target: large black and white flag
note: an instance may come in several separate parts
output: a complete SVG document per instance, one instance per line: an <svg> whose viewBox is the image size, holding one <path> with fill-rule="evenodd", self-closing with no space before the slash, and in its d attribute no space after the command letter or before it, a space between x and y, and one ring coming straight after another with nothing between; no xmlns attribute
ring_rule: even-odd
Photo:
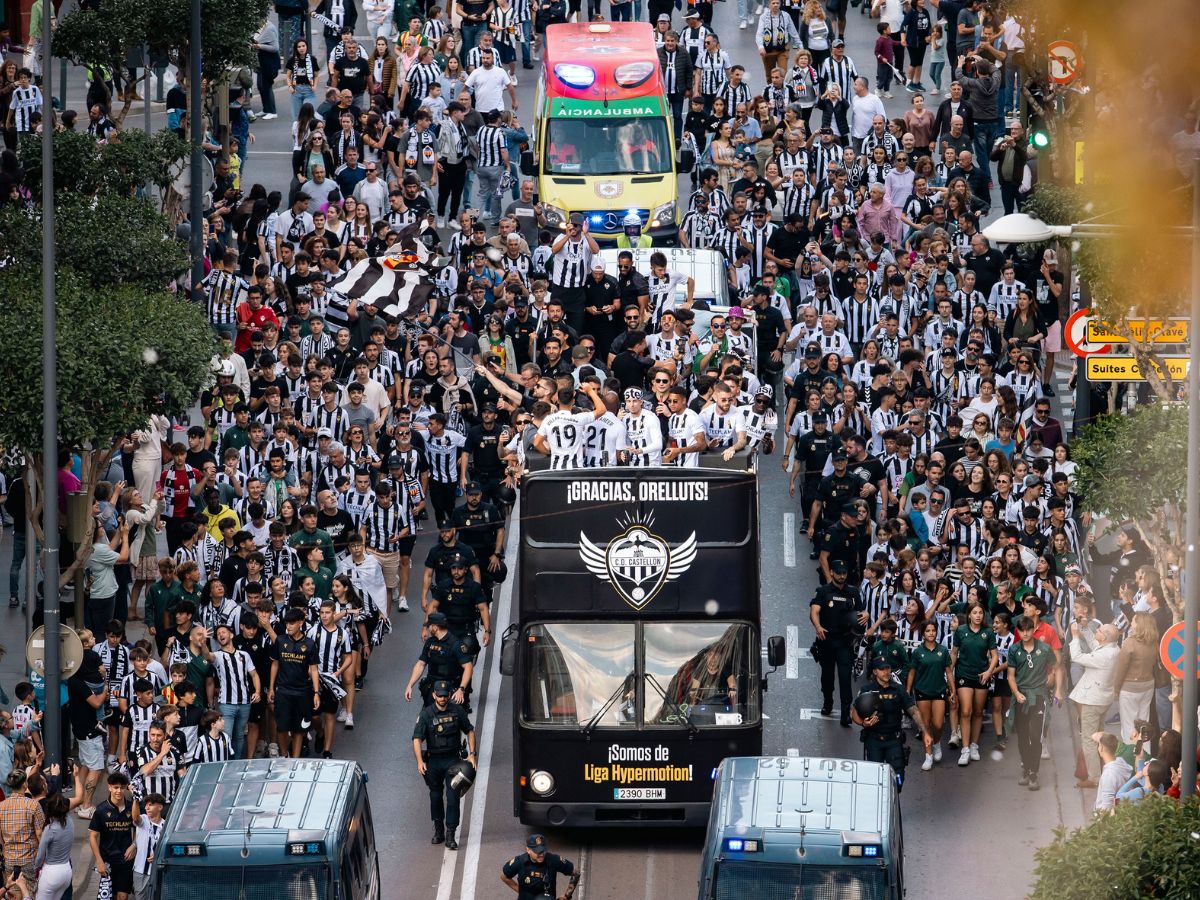
<svg viewBox="0 0 1200 900"><path fill-rule="evenodd" d="M358 300L360 305L374 304L385 319L412 319L428 308L435 289L434 273L442 263L417 236L419 226L414 225L405 228L386 256L369 258L361 261L330 285L330 289L348 300Z"/></svg>

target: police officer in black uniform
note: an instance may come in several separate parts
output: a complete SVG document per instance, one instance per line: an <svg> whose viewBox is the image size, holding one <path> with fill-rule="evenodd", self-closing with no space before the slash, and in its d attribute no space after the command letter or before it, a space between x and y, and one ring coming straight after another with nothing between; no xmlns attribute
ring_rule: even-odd
<svg viewBox="0 0 1200 900"><path fill-rule="evenodd" d="M481 408L481 422L468 429L466 448L470 456L471 476L481 486L483 495L490 503L499 505L497 493L505 473L505 465L500 459L499 450L504 429L498 419L498 406L493 402L484 402ZM476 378L484 384L490 386L485 378Z"/></svg>
<svg viewBox="0 0 1200 900"><path fill-rule="evenodd" d="M847 583L848 566L840 559L835 559L830 563L831 581L820 586L810 604L810 618L817 634L816 654L821 670L821 686L823 697L822 716L832 715L834 679L836 672L840 694L840 720L843 727L849 727L851 720L850 710L852 697L852 666L857 633L866 627L868 616L864 609L857 587Z"/></svg>
<svg viewBox="0 0 1200 900"><path fill-rule="evenodd" d="M424 564L423 603L428 613L432 587L450 579L450 561L456 557L464 557L473 577L478 580L480 576L477 560L473 550L460 538L454 525L447 519L439 522L439 540L429 549Z"/></svg>
<svg viewBox="0 0 1200 900"><path fill-rule="evenodd" d="M405 693L405 701L411 701L413 687L420 679L419 690L424 706L430 704L433 684L443 680L452 687L451 701L460 705L470 714L471 710L469 701L473 666L471 647L463 640L453 638L449 633L447 616L442 612L433 612L428 615L426 622L427 635L419 657L413 668Z"/></svg>
<svg viewBox="0 0 1200 900"><path fill-rule="evenodd" d="M892 679L892 666L886 658L879 656L870 661L871 677L861 689L852 709L853 721L863 727L861 738L864 743L864 760L889 763L896 774L898 787L902 787L908 755L903 727L903 716L907 713L921 732L926 753L932 753L933 738L922 718L914 700L898 682Z"/></svg>
<svg viewBox="0 0 1200 900"><path fill-rule="evenodd" d="M816 501L813 505L808 527L808 536L812 540L818 532L836 522L838 512L852 499L860 495L863 484L862 480L848 472L848 457L844 449L839 446L832 451L831 457L833 472L821 478L817 486ZM818 559L820 547L815 541L811 559ZM827 578L827 573L821 572Z"/></svg>
<svg viewBox="0 0 1200 900"><path fill-rule="evenodd" d="M460 817L460 797L450 785L446 772L464 757L472 766L476 765L476 739L474 729L465 710L450 700L450 686L442 680L433 685L433 702L422 710L413 732L413 750L419 771L429 789L431 817L435 826L431 844L446 844L447 849L457 850L456 833ZM465 737L468 752L463 757L462 744Z"/></svg>
<svg viewBox="0 0 1200 900"><path fill-rule="evenodd" d="M860 545L860 508L852 501L842 506L838 514L838 521L825 528L820 535L819 548L819 564L822 581L827 584L831 579L831 565L835 560L845 564L850 583L854 585L860 584L862 572L861 559L863 554Z"/></svg>
<svg viewBox="0 0 1200 900"><path fill-rule="evenodd" d="M834 450L840 446L840 439L829 431L827 413L817 411L812 418L813 430L808 432L797 441L795 449L795 462L799 469L799 476L801 483L801 529L807 529L813 504L817 498L824 468ZM783 462L786 469L787 460Z"/></svg>
<svg viewBox="0 0 1200 900"><path fill-rule="evenodd" d="M526 841L526 853L517 855L503 865L500 880L517 894L518 900L542 900L547 897L556 897L556 875L562 874L572 878L572 884L562 896L568 899L573 895L581 870L577 870L572 862L546 850L546 838L540 834L533 834Z"/></svg>
<svg viewBox="0 0 1200 900"><path fill-rule="evenodd" d="M488 646L491 638L491 621L487 598L478 582L468 576L466 557L456 556L449 561L450 579L433 587L430 612L439 611L445 614L450 635L467 644L472 659L479 653L480 641L475 637L481 623L483 630L482 646Z"/></svg>
<svg viewBox="0 0 1200 900"><path fill-rule="evenodd" d="M492 598L496 575L501 571L505 533L503 517L492 503L484 501L482 485L475 480L467 484L465 491L465 504L456 508L451 516L451 522L455 525L460 541L470 547L479 563L479 582L489 602Z"/></svg>

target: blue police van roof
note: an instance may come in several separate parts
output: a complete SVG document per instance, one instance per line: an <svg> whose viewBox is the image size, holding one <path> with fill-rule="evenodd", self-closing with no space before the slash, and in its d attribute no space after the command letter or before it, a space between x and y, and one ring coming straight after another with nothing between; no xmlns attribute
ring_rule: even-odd
<svg viewBox="0 0 1200 900"><path fill-rule="evenodd" d="M171 810L163 840L176 842L197 841L214 848L233 838L239 847L248 828L252 846L268 839L272 845L303 834L310 839L337 830L348 813L348 803L363 777L356 762L341 760L277 758L206 763L190 766Z"/></svg>

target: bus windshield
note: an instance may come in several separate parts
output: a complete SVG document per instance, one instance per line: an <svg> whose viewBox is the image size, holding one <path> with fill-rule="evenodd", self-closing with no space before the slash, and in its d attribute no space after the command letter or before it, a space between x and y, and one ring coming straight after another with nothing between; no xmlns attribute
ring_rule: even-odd
<svg viewBox="0 0 1200 900"><path fill-rule="evenodd" d="M619 727L727 727L756 723L760 717L756 685L758 654L750 626L744 623L694 622L616 623L582 623L540 623L530 626L525 633L527 679L524 688L523 717L529 724Z"/></svg>
<svg viewBox="0 0 1200 900"><path fill-rule="evenodd" d="M666 174L672 170L672 150L665 118L647 117L619 120L561 118L551 118L546 121L547 128L545 171L551 174L593 176L609 176L635 174Z"/></svg>
<svg viewBox="0 0 1200 900"><path fill-rule="evenodd" d="M847 900L886 900L888 893L886 872L878 867L844 866L786 865L739 861L723 861L717 866L713 900L741 900L748 896L785 900L796 898L843 898Z"/></svg>

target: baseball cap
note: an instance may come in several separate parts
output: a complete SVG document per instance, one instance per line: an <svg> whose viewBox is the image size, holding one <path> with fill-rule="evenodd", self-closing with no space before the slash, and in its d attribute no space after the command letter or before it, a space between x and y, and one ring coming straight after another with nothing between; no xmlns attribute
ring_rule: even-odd
<svg viewBox="0 0 1200 900"><path fill-rule="evenodd" d="M518 296L514 302L514 307L529 307L529 299L525 296Z"/></svg>
<svg viewBox="0 0 1200 900"><path fill-rule="evenodd" d="M448 621L448 620L445 614L439 611L435 611L428 614L426 621L426 624L431 625L445 625Z"/></svg>
<svg viewBox="0 0 1200 900"><path fill-rule="evenodd" d="M685 19L697 18L701 18L699 11L693 8L688 11L685 15Z"/></svg>
<svg viewBox="0 0 1200 900"><path fill-rule="evenodd" d="M466 557L460 554L457 554L450 559L449 566L451 568L467 568ZM453 527L453 525L448 525L448 527Z"/></svg>
<svg viewBox="0 0 1200 900"><path fill-rule="evenodd" d="M834 462L841 461L846 461L848 458L847 453L842 449L838 449L832 453L831 457Z"/></svg>
<svg viewBox="0 0 1200 900"><path fill-rule="evenodd" d="M572 213L569 219L570 224L577 225L583 225L585 221L584 216L580 213Z"/></svg>
<svg viewBox="0 0 1200 900"><path fill-rule="evenodd" d="M482 489L480 483L476 481L467 482L465 489L465 494L477 493L481 493ZM457 561L458 557L452 562Z"/></svg>
<svg viewBox="0 0 1200 900"><path fill-rule="evenodd" d="M591 271L605 271L606 266L604 260L598 257L597 257L592 260L591 267Z"/></svg>
<svg viewBox="0 0 1200 900"><path fill-rule="evenodd" d="M328 428L320 428L317 432L317 438L328 438L332 439L333 435L332 430Z"/></svg>
<svg viewBox="0 0 1200 900"><path fill-rule="evenodd" d="M772 385L763 382L755 392L755 397L761 397L773 398L773 389Z"/></svg>
<svg viewBox="0 0 1200 900"><path fill-rule="evenodd" d="M813 414L812 418L813 424L828 424L828 415L823 412L818 412Z"/></svg>
<svg viewBox="0 0 1200 900"><path fill-rule="evenodd" d="M806 359L811 359L820 358L821 354L821 351L819 347L815 345L811 345L806 348L804 355Z"/></svg>
<svg viewBox="0 0 1200 900"><path fill-rule="evenodd" d="M845 48L845 41L839 38L834 40L831 45L831 46L835 48L840 47Z"/></svg>
<svg viewBox="0 0 1200 900"><path fill-rule="evenodd" d="M880 669L891 669L892 667L891 663L885 658L881 656L875 656L870 663L870 668L872 671Z"/></svg>
<svg viewBox="0 0 1200 900"><path fill-rule="evenodd" d="M527 849L537 852L541 852L545 850L547 842L545 836L541 834L533 834L528 837L526 843Z"/></svg>
<svg viewBox="0 0 1200 900"><path fill-rule="evenodd" d="M432 691L434 696L439 696L448 697L451 693L448 682L444 680L440 680L434 683Z"/></svg>
<svg viewBox="0 0 1200 900"><path fill-rule="evenodd" d="M657 17L657 22L670 22L672 17L664 12Z"/></svg>
<svg viewBox="0 0 1200 900"><path fill-rule="evenodd" d="M848 574L848 567L844 560L835 559L830 562L830 570L832 573L843 574Z"/></svg>
<svg viewBox="0 0 1200 900"><path fill-rule="evenodd" d="M1040 476L1033 474L1029 474L1025 478L1022 484L1023 490L1027 490L1040 487L1042 483Z"/></svg>
<svg viewBox="0 0 1200 900"><path fill-rule="evenodd" d="M388 459L388 464L389 468L402 468L404 465L404 458L399 454L391 454Z"/></svg>
<svg viewBox="0 0 1200 900"><path fill-rule="evenodd" d="M489 412L498 413L498 407L493 403L485 403L482 407L482 412Z"/></svg>

